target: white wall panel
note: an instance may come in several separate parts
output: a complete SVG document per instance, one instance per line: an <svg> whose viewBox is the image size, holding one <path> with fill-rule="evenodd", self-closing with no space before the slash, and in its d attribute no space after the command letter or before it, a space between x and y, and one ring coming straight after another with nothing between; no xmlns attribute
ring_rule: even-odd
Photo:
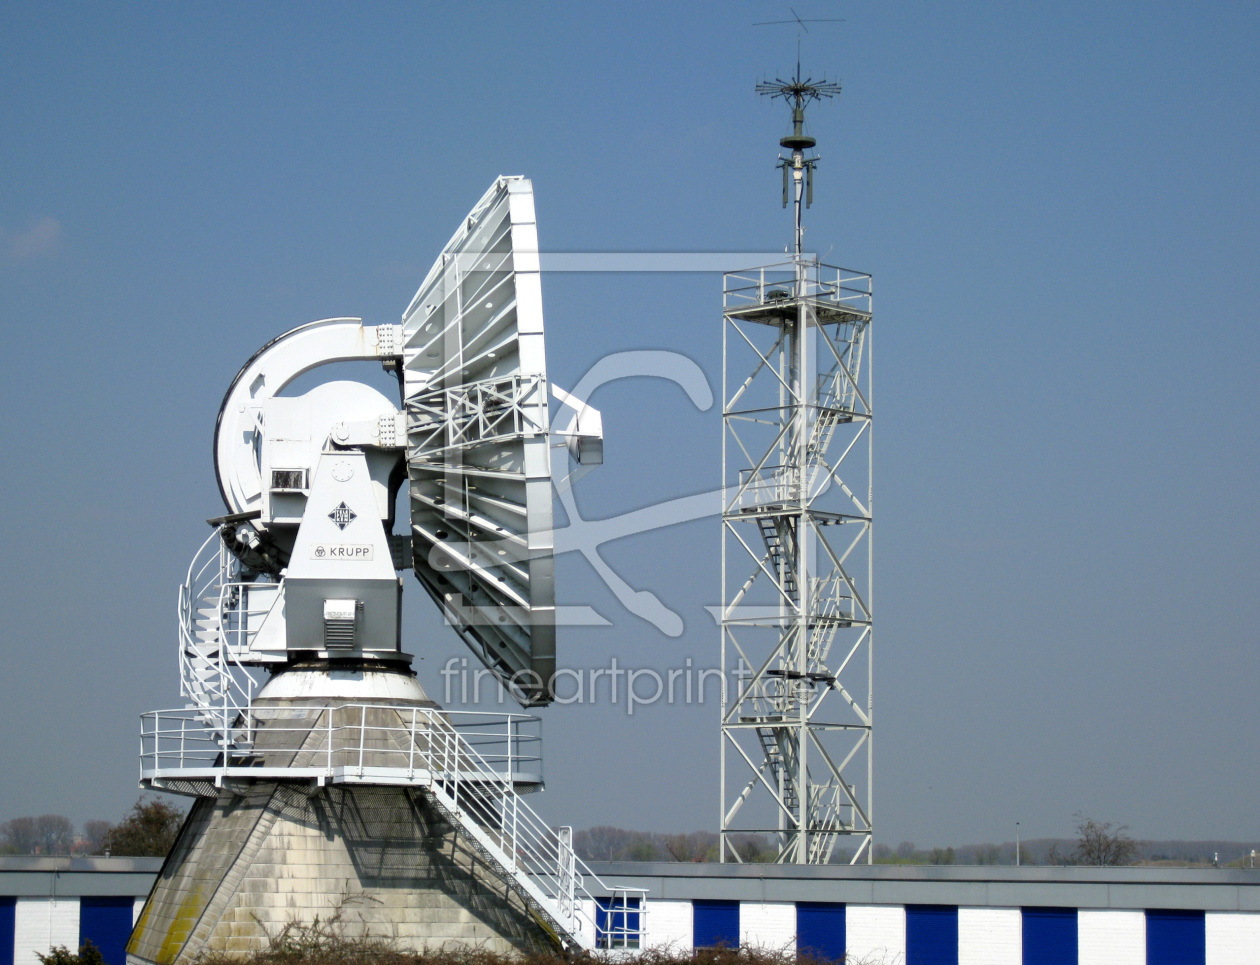
<svg viewBox="0 0 1260 965"><path fill-rule="evenodd" d="M790 902L768 903L742 902L740 908L740 947L764 948L784 952L795 954L797 924L795 904Z"/></svg>
<svg viewBox="0 0 1260 965"><path fill-rule="evenodd" d="M52 946L63 945L73 952L77 952L79 943L79 899L75 897L55 899L18 897L16 902L15 915L15 930L14 965L40 965L35 952L46 954Z"/></svg>
<svg viewBox="0 0 1260 965"><path fill-rule="evenodd" d="M1146 965L1145 911L1117 910L1094 910L1080 909L1078 913L1078 965Z"/></svg>
<svg viewBox="0 0 1260 965"><path fill-rule="evenodd" d="M1022 965L1022 916L1019 908L995 908L959 907L958 912L958 965Z"/></svg>
<svg viewBox="0 0 1260 965"><path fill-rule="evenodd" d="M1206 965L1260 965L1260 914L1241 912L1219 913L1207 912L1205 916Z"/></svg>
<svg viewBox="0 0 1260 965"><path fill-rule="evenodd" d="M142 911L147 899L144 897L139 897L134 900L132 920L134 925L138 919Z"/></svg>
<svg viewBox="0 0 1260 965"><path fill-rule="evenodd" d="M649 899L646 904L646 932L644 944L647 948L671 948L683 952L693 951L694 936L693 927L693 909L690 901L673 901Z"/></svg>
<svg viewBox="0 0 1260 965"><path fill-rule="evenodd" d="M582 899L577 902L579 915L579 931L582 938L593 945L596 940L596 901L588 899Z"/></svg>
<svg viewBox="0 0 1260 965"><path fill-rule="evenodd" d="M906 942L905 909L901 906L859 905L847 904L846 909L846 957L856 965L904 965L906 956Z"/></svg>

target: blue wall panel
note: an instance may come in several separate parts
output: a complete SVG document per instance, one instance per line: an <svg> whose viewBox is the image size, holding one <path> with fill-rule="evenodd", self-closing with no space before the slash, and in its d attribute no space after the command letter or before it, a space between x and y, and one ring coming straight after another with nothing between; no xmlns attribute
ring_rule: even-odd
<svg viewBox="0 0 1260 965"><path fill-rule="evenodd" d="M596 937L597 947L601 949L622 948L639 948L639 941L637 937L631 938L630 933L639 933L641 929L641 901L639 897L596 898Z"/></svg>
<svg viewBox="0 0 1260 965"><path fill-rule="evenodd" d="M1022 909L1022 943L1023 965L1078 965L1078 937L1077 908L1030 907Z"/></svg>
<svg viewBox="0 0 1260 965"><path fill-rule="evenodd" d="M694 900L693 905L693 926L694 946L699 948L723 945L735 948L739 946L739 902L723 900Z"/></svg>
<svg viewBox="0 0 1260 965"><path fill-rule="evenodd" d="M15 915L16 899L12 897L0 897L0 965L13 965L15 949Z"/></svg>
<svg viewBox="0 0 1260 965"><path fill-rule="evenodd" d="M1203 911L1187 911L1147 910L1146 915L1147 965L1205 965L1205 924Z"/></svg>
<svg viewBox="0 0 1260 965"><path fill-rule="evenodd" d="M80 899L80 946L89 940L100 950L107 965L126 965L126 945L131 932L134 899L129 896L85 896Z"/></svg>
<svg viewBox="0 0 1260 965"><path fill-rule="evenodd" d="M953 906L931 905L907 905L906 910L906 965L958 965L958 931L957 908Z"/></svg>
<svg viewBox="0 0 1260 965"><path fill-rule="evenodd" d="M797 902L797 954L835 961L843 961L846 950L846 924L844 904L819 902Z"/></svg>

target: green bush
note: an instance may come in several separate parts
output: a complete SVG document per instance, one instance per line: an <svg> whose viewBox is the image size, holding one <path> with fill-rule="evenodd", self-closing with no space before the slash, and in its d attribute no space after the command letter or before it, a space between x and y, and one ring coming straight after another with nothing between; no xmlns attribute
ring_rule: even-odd
<svg viewBox="0 0 1260 965"><path fill-rule="evenodd" d="M76 954L69 951L65 945L51 947L47 955L35 952L43 965L106 965L100 950L88 939Z"/></svg>

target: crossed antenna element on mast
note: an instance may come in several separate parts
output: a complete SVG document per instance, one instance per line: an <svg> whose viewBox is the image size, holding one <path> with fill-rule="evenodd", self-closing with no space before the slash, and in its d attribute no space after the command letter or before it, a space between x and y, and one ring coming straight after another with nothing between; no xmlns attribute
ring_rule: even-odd
<svg viewBox="0 0 1260 965"><path fill-rule="evenodd" d="M810 33L806 23L837 22L844 22L844 18L801 18L792 7L788 7L789 11L792 15L792 19L775 21L755 22L753 26L768 25L795 24L799 26L805 33Z"/></svg>

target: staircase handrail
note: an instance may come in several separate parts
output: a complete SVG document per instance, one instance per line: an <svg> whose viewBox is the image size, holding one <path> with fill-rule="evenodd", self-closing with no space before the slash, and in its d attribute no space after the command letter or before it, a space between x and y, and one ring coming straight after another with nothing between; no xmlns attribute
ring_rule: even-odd
<svg viewBox="0 0 1260 965"><path fill-rule="evenodd" d="M256 684L255 678L231 650L223 632L224 592L237 574L235 559L222 544L221 527L216 527L195 553L189 565L184 583L179 587L177 605L178 649L181 695L189 698L206 715L224 713L231 707L250 704ZM217 637L214 646L206 646L197 637L198 606L208 597L214 599L218 614L215 629ZM194 663L198 660L218 678L212 689L197 685L206 683L196 676Z"/></svg>
<svg viewBox="0 0 1260 965"><path fill-rule="evenodd" d="M506 771L492 765L454 725L445 711L432 708L358 702L332 705L303 705L307 715L326 716L325 722L313 725L326 733L321 763L305 767L276 768L297 779L329 777L368 782L381 779L381 768L372 766L373 756L392 755L400 758L391 783L413 783L427 788L437 802L512 879L575 941L592 948L598 919L596 892L618 899L640 897L635 914L642 923L644 890L608 887L574 851L564 832L547 824L515 790L510 760ZM189 711L155 712L141 716L154 727L141 735L154 744L141 761L153 761L148 776L216 775L216 783L234 779L278 778L272 769L237 762L247 750L219 754L220 734L253 735L260 726L270 731L301 730L309 733L312 727L284 727L287 721L266 719L255 706L223 707L222 717L209 726L190 727ZM368 710L387 710L411 720L407 727L368 724ZM405 747L381 747L367 737L391 733L407 736ZM641 938L642 926L630 929L630 914L622 915L621 938L629 942ZM178 740L178 751L161 751L161 738ZM160 766L169 754L177 754L181 766L170 768ZM163 717L180 725L163 730ZM203 765L189 768L188 760Z"/></svg>

